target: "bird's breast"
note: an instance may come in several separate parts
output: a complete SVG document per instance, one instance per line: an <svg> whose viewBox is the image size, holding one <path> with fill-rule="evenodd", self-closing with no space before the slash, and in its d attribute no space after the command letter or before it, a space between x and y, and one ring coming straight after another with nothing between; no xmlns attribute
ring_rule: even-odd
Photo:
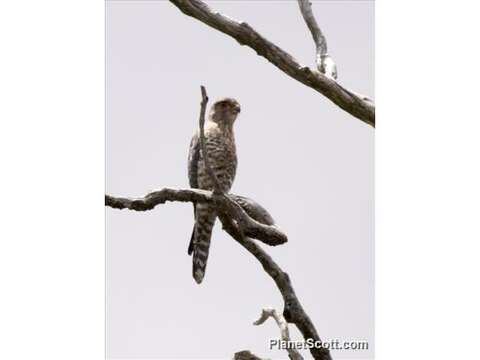
<svg viewBox="0 0 480 360"><path fill-rule="evenodd" d="M210 164L224 191L229 191L233 183L235 177L237 165L237 159L235 143L233 137L225 136L208 136L206 139L206 147L208 154ZM204 189L213 190L213 183L206 170L203 155L202 153L201 155L198 178L199 187Z"/></svg>

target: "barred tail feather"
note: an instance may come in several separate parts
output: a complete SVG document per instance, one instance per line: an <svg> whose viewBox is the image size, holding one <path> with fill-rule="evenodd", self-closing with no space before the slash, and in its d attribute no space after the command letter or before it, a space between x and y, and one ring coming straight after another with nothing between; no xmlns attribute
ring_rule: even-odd
<svg viewBox="0 0 480 360"><path fill-rule="evenodd" d="M216 217L216 215L208 205L209 204L198 204L196 210L196 218L192 241L193 258L192 259L193 264L192 269L192 274L196 282L200 285L205 275L206 267L209 254L210 242L213 228Z"/></svg>

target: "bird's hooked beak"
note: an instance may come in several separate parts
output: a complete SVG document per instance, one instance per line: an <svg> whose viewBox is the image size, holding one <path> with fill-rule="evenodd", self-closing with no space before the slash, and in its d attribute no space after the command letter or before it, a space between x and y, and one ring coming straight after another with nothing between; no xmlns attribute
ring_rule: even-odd
<svg viewBox="0 0 480 360"><path fill-rule="evenodd" d="M237 104L236 106L235 104L234 111L237 115L238 114L241 112L241 108L239 104Z"/></svg>

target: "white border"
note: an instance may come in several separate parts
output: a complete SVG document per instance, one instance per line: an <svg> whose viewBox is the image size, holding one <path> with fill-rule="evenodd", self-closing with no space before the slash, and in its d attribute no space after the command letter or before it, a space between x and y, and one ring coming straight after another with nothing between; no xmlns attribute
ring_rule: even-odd
<svg viewBox="0 0 480 360"><path fill-rule="evenodd" d="M103 219L104 15L103 2L91 0L75 1L40 1L25 0L3 2L0 11L0 120L1 191L0 262L0 359L100 359L104 357L104 223ZM478 10L472 1L443 2L435 1L379 1L377 5L377 92L378 116L377 145L377 359L424 359L479 358L477 342L480 297L478 287L480 177L479 170L479 95Z"/></svg>
<svg viewBox="0 0 480 360"><path fill-rule="evenodd" d="M376 345L378 359L467 359L480 358L478 342L480 297L479 293L480 215L480 136L479 93L478 88L480 61L477 38L479 9L475 9L474 1L378 1L376 18L377 60L377 90L376 195L377 199L376 274Z"/></svg>
<svg viewBox="0 0 480 360"><path fill-rule="evenodd" d="M24 0L2 2L0 10L0 118L1 190L0 223L0 359L94 360L104 358L104 211L103 207L104 179L104 2L97 0L67 1L41 1Z"/></svg>

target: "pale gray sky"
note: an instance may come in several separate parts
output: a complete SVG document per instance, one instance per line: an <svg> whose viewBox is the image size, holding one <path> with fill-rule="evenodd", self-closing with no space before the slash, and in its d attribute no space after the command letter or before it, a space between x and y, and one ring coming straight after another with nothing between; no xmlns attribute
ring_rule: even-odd
<svg viewBox="0 0 480 360"><path fill-rule="evenodd" d="M236 97L243 107L236 125L236 135L239 165L232 191L254 198L267 208L289 237L289 244L267 250L290 275L298 296L323 339L368 340L373 349L374 303L373 163L374 130L341 110L321 95L288 77L250 49L182 13L168 1L108 1L106 5L106 78L107 123L106 156L107 194L136 196L161 187L187 187L187 155L190 138L198 123L200 84L205 84L211 99L226 96ZM262 357L287 358L285 351L268 350L268 340L280 336L272 319L259 328L251 325L263 306L270 305L283 309L282 300L270 277L265 274L255 259L216 226L214 231L207 273L203 284L199 287L191 277L191 258L186 254L193 223L192 205L171 203L143 213L107 209L107 354L109 358L231 358L234 352L248 349ZM374 3L369 1L313 1L313 9L328 40L329 51L337 63L341 83L361 93L374 96ZM209 1L211 6L234 18L244 20L306 65L314 65L314 46L295 1ZM373 351L332 352L335 359L372 358ZM292 338L301 339L297 330L291 327Z"/></svg>

